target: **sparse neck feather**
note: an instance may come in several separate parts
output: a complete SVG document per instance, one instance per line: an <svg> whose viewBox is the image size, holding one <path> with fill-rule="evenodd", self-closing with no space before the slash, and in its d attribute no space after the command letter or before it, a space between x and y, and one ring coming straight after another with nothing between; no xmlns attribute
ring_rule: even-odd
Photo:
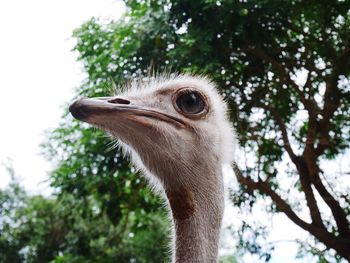
<svg viewBox="0 0 350 263"><path fill-rule="evenodd" d="M218 249L221 225L224 207L224 191L222 173L221 168L216 171L211 171L206 169L202 169L203 173L195 176L201 176L203 180L200 180L197 184L189 186L182 186L177 189L166 190L166 194L168 198L174 222L175 238L175 249L173 257L173 262L178 263L216 263L218 260Z"/></svg>

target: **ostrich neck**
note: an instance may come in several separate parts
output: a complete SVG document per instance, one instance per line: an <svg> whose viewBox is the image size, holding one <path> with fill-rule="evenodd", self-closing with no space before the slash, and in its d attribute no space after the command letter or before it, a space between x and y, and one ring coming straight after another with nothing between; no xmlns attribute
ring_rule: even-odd
<svg viewBox="0 0 350 263"><path fill-rule="evenodd" d="M166 192L170 205L174 222L175 238L175 248L173 262L178 263L212 263L217 262L218 256L218 246L224 207L224 193L221 170L215 173L206 171L205 176L198 174L203 180L190 186L180 186L177 190L167 191Z"/></svg>

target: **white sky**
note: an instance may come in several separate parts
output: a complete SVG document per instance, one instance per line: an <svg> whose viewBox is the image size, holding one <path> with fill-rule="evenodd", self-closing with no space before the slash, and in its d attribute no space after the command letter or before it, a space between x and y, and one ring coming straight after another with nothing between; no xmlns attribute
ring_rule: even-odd
<svg viewBox="0 0 350 263"><path fill-rule="evenodd" d="M104 0L29 0L14 0L12 1L0 1L0 95L0 119L1 123L0 136L0 163L7 162L8 158L12 159L15 170L25 188L32 193L49 193L48 183L42 182L47 179L47 173L53 167L40 154L39 144L44 141L44 131L57 126L62 114L62 105L73 97L73 88L79 86L84 77L81 64L75 61L77 54L70 52L74 45L74 40L70 38L73 30L92 17L110 18L117 19L125 9L122 1ZM283 216L277 216L274 221L274 230L270 240L288 240L303 235L302 231ZM289 243L282 243L277 246L272 262L295 262L296 246ZM5 187L9 180L4 167L0 166L0 187ZM245 256L243 262L259 262L256 258ZM311 262L309 258L302 262Z"/></svg>
<svg viewBox="0 0 350 263"><path fill-rule="evenodd" d="M62 114L62 104L73 97L73 88L80 84L84 77L81 64L76 61L76 54L70 51L74 45L74 41L71 37L73 30L92 17L112 18L117 19L125 9L123 2L110 0L50 0L14 0L12 1L0 1L0 91L1 96L0 107L0 119L1 123L0 136L0 163L7 162L7 158L13 159L13 165L17 173L23 180L22 182L27 189L33 192L47 192L47 184L41 182L47 178L46 173L52 166L39 155L40 150L39 145L44 139L44 131L49 128L56 127ZM5 186L9 179L5 171L4 167L0 167L0 187Z"/></svg>

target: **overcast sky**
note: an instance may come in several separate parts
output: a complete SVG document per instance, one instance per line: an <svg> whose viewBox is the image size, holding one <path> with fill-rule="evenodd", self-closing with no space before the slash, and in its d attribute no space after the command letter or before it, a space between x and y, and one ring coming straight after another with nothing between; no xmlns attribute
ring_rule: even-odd
<svg viewBox="0 0 350 263"><path fill-rule="evenodd" d="M47 173L53 167L40 154L39 144L44 141L44 131L57 126L63 111L61 106L73 97L73 88L79 86L84 77L81 64L75 60L77 55L71 51L74 45L74 40L71 36L73 30L92 17L110 18L117 19L125 9L122 1L104 0L13 0L11 1L0 1L0 32L1 36L0 47L0 119L1 123L0 136L0 163L8 162L8 158L12 159L15 170L25 188L32 193L49 193L48 183L42 182L47 179ZM303 236L303 232L289 221L285 216L277 216L274 221L274 229L271 240L287 240ZM295 262L296 247L289 242L278 244L272 262ZM5 187L9 179L4 168L0 165L0 187ZM257 262L257 259L246 256L244 262ZM303 262L311 262L304 258Z"/></svg>
<svg viewBox="0 0 350 263"><path fill-rule="evenodd" d="M110 0L50 0L13 0L9 1L0 1L0 32L1 36L0 47L0 118L1 122L0 137L0 163L7 162L8 158L12 159L15 170L22 179L24 186L32 192L47 192L47 184L41 182L47 178L47 172L52 166L39 155L40 151L39 145L44 139L44 130L57 126L61 115L63 103L72 99L73 88L79 85L84 77L82 73L82 65L76 61L76 54L70 51L74 45L74 41L71 37L73 30L92 17L110 18L117 19L125 9L123 2ZM5 186L8 182L4 167L0 167L0 187Z"/></svg>

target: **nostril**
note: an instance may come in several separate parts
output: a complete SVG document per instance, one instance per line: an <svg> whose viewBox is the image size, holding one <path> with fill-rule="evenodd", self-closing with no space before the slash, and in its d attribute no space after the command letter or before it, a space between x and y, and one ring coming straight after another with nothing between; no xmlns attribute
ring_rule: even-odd
<svg viewBox="0 0 350 263"><path fill-rule="evenodd" d="M125 99L119 98L114 98L110 100L108 100L109 103L120 104L130 104L130 101Z"/></svg>

